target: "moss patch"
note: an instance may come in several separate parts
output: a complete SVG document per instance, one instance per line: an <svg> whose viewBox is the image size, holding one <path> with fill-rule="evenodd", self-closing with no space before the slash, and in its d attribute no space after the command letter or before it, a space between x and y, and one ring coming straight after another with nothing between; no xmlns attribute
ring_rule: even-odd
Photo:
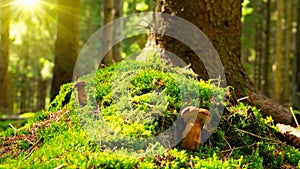
<svg viewBox="0 0 300 169"><path fill-rule="evenodd" d="M51 104L47 111L39 113L24 126L16 131L9 129L0 133L0 168L53 168L57 167L74 168L207 168L263 168L300 167L300 151L281 142L277 137L277 132L271 118L264 119L256 108L242 103L235 105L223 102L224 90L209 82L195 80L195 75L187 69L168 67L157 61L153 60L152 62L144 63L133 61L128 61L107 68L103 68L80 79L87 82L88 105L82 107L77 102L76 95L72 82L61 87L61 92ZM198 147L197 151L193 152L182 150L180 144L159 154L154 154L142 157L124 155L125 150L136 148L141 149L148 145L138 145L132 140L152 137L164 132L179 118L178 114L183 107L191 105L209 109L213 107L217 107L222 104L227 105L219 125L207 142ZM102 134L99 129L102 125L109 126L110 130ZM114 137L118 133L124 137Z"/></svg>

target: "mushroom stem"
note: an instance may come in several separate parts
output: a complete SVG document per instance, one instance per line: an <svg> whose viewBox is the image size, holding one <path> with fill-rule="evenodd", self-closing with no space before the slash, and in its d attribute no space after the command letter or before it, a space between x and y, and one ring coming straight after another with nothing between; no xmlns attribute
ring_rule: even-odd
<svg viewBox="0 0 300 169"><path fill-rule="evenodd" d="M87 97L85 89L86 83L87 82L81 81L77 82L74 84L74 86L77 90L78 96L78 101L81 106L83 106L87 104Z"/></svg>
<svg viewBox="0 0 300 169"><path fill-rule="evenodd" d="M209 111L205 109L201 109L191 106L189 106L182 110L181 115L184 120L184 121L186 124L186 126L183 133L182 148L188 150L194 151L200 145L201 141L201 135L202 129L205 124L206 120L210 118L211 115L210 115Z"/></svg>

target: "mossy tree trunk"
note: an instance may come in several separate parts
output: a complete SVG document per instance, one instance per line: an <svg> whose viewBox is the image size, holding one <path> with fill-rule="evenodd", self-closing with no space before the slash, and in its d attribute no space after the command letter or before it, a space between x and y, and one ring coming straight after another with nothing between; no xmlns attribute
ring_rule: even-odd
<svg viewBox="0 0 300 169"><path fill-rule="evenodd" d="M78 45L79 47L78 38L79 30L78 26L79 18L79 12L80 0L62 0L58 1L58 10L58 24L57 37L55 45L55 63L53 79L51 91L51 100L53 100L58 93L61 85L68 82L72 82L73 72L74 68L78 54Z"/></svg>
<svg viewBox="0 0 300 169"><path fill-rule="evenodd" d="M259 93L253 86L252 82L246 74L241 62L241 1L231 0L220 1L202 0L176 1L178 0L155 0L155 12L161 12L175 15L191 22L203 31L213 44L219 54L225 70L227 84L234 87L237 98L248 96L247 102L260 108L262 113L264 116L271 115L275 121L287 124L291 123L291 117L288 110ZM199 58L187 47L180 42L165 36L150 33L146 47L152 47L172 52L181 58L185 63L190 64L191 62L191 67L202 79L208 79L208 76L204 67ZM164 20L163 25L160 29L168 30L168 20Z"/></svg>

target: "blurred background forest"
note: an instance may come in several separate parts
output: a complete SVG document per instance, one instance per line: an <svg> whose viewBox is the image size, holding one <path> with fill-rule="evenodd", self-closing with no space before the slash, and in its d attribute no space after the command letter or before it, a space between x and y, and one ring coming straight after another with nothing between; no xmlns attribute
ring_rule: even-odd
<svg viewBox="0 0 300 169"><path fill-rule="evenodd" d="M72 69L65 73L66 66L74 64L81 48L91 35L104 25L120 17L134 13L149 12L153 10L153 0L66 0L62 1L54 0L1 0L0 5L0 95L0 114L12 115L27 112L35 112L45 108L58 92L59 86L64 83L72 80ZM299 108L297 97L297 88L300 89L300 83L296 81L296 75L300 73L299 53L300 49L300 33L296 33L300 28L300 0L244 0L242 21L243 25L242 40L242 61L247 72L254 83L256 88L275 101L284 105ZM117 61L143 48L147 39L147 35L139 35L125 40L114 47L108 58L113 58ZM107 32L108 39L121 34L120 29L114 29L115 32ZM65 79L64 75L68 76L71 72L71 77ZM103 61L109 63L109 60Z"/></svg>

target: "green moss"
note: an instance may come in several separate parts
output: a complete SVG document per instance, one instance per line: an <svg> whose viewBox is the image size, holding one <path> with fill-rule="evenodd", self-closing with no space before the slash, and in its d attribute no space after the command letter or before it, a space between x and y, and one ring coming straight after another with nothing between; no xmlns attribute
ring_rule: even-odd
<svg viewBox="0 0 300 169"><path fill-rule="evenodd" d="M15 136L30 136L34 133L34 142L38 142L35 148L31 148L32 144L24 139L15 143L19 147L16 151L20 150L20 154L13 158L12 154L5 155L0 161L0 168L54 168L60 166L67 168L188 168L192 166L196 168L279 168L286 164L300 167L300 153L298 149L280 143L275 134L275 128L271 118L263 119L259 111L254 107L241 103L237 105L227 107L216 130L207 142L203 144L194 152L182 150L179 145L160 154L154 154L144 157L128 156L126 149L142 149L147 145L137 140L154 136L167 130L178 117L179 112L183 107L191 105L209 109L214 105L223 105L224 90L217 87L209 82L195 80L195 75L187 69L168 67L161 62L155 59L148 63L132 61L128 61L106 68L102 68L95 72L85 76L80 79L87 82L86 89L89 101L86 106L81 106L77 103L76 94L71 83L62 86L60 93L51 104L47 111L40 112L23 127L15 131L10 128L1 133L0 143L3 147L6 139ZM115 153L108 151L108 147L114 148ZM109 130L100 128L109 126ZM98 105L101 112L97 111ZM121 135L115 136L116 132Z"/></svg>
<svg viewBox="0 0 300 169"><path fill-rule="evenodd" d="M67 104L70 102L71 96L73 89L73 85L72 83L68 83L61 86L60 90L59 95L58 94L52 102L51 102L49 107L48 108L47 112L52 112L60 110Z"/></svg>
<svg viewBox="0 0 300 169"><path fill-rule="evenodd" d="M162 64L162 62L138 63L137 65L136 61L127 61L115 67L115 73L113 76L110 72L109 76L105 76L101 75L101 78L106 77L110 80L97 80L98 84L95 86L104 86L104 90L96 87L96 97L97 101L100 105L102 113L106 122L110 123L113 129L123 134L138 137L146 137L155 135L164 131L174 122L178 115L178 112L183 108L190 105L209 108L212 97L213 90L215 89L215 96L217 95L222 95L222 90L218 89L212 85L201 81L200 83L195 80L192 72L184 71L178 68L172 68ZM103 85L104 81L112 84L108 85ZM222 98L218 96L216 100ZM101 72L106 72L106 70L102 70ZM177 73L181 71L185 73ZM102 73L97 73L98 75Z"/></svg>

